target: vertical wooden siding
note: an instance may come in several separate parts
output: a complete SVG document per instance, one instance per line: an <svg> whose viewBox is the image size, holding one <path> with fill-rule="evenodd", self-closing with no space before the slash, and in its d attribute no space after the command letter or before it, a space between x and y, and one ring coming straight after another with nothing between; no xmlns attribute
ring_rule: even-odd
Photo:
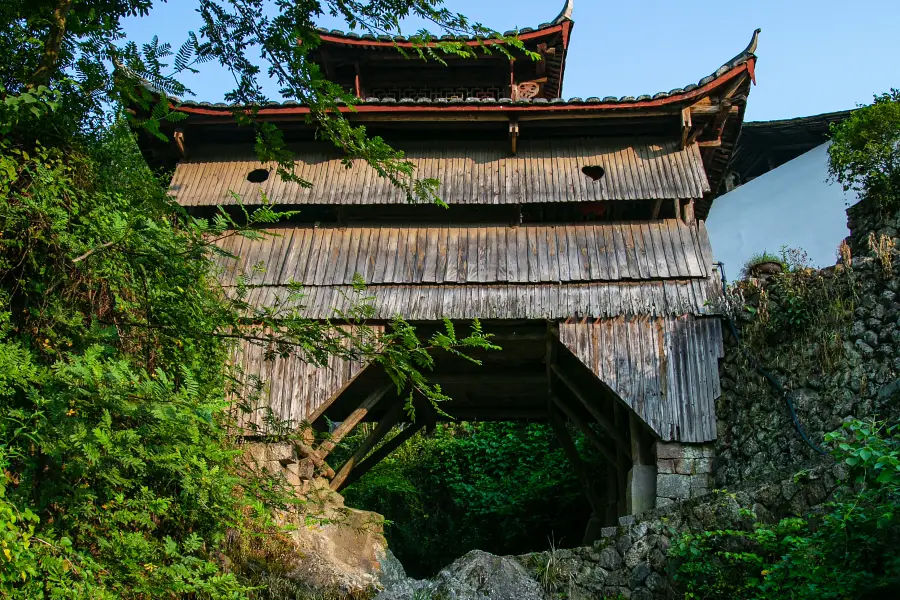
<svg viewBox="0 0 900 600"><path fill-rule="evenodd" d="M283 422L289 422L291 427L296 427L311 415L326 401L364 368L365 364L355 361L347 361L334 357L329 357L327 365L322 367L310 364L297 357L282 358L278 357L273 360L265 360L265 348L244 342L236 354L235 360L243 372L245 387L244 398L248 397L253 376L259 377L265 386L259 401L251 413L238 413L239 425L247 435L258 435L270 432L266 419L266 407L270 408L273 418ZM377 331L384 331L382 326L370 326Z"/></svg>
<svg viewBox="0 0 900 600"><path fill-rule="evenodd" d="M508 142L436 142L430 141L403 144L407 159L416 166L416 177L438 178L442 182L437 195L450 204L516 204L688 198L702 198L710 189L696 143L682 150L678 142L647 139L561 138L550 140L522 140L516 156L510 156ZM247 182L247 174L254 169L274 167L258 162L250 147L218 146L200 149L189 159L178 164L169 189L179 203L186 206L211 206L237 203L231 192L237 193L245 204L259 203L261 191L273 202L279 204L391 204L408 202L404 194L365 163L357 159L349 170L332 148L322 145L314 148L303 148L298 150L295 174L313 185L307 188L271 175L263 184ZM584 166L602 166L605 175L594 182L581 172Z"/></svg>
<svg viewBox="0 0 900 600"><path fill-rule="evenodd" d="M223 285L234 285L237 275L245 275L249 285L285 285L294 280L307 286L350 285L358 273L367 284L514 283L663 280L710 277L713 259L705 224L689 225L673 218L659 221L558 225L489 226L273 227L263 230L267 235L257 241L234 235L219 241L218 246L238 259L221 258ZM261 262L265 270L254 269Z"/></svg>
<svg viewBox="0 0 900 600"><path fill-rule="evenodd" d="M679 317L621 317L582 323L565 323L560 326L560 338L563 344L630 407L655 432L664 440L700 443L714 440L716 436L715 401L721 394L717 360L724 355L720 320L716 318L698 318L686 315Z"/></svg>

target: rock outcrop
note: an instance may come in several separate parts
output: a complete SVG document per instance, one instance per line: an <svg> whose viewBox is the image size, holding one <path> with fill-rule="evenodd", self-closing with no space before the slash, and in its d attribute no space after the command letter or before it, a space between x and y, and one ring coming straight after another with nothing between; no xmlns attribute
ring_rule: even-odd
<svg viewBox="0 0 900 600"><path fill-rule="evenodd" d="M297 551L288 567L287 578L304 582L315 589L338 590L345 592L354 592L377 589L381 574L381 563L387 553L387 543L383 535L383 517L375 513L345 507L343 497L331 491L326 480L317 478L312 483L308 500L308 511L298 519L294 516L287 524L296 528L289 534L296 545Z"/></svg>
<svg viewBox="0 0 900 600"><path fill-rule="evenodd" d="M382 593L377 596L375 600L414 600L438 598L442 600L546 600L547 596L538 583L528 572L519 561L513 558L496 556L476 549L456 560L432 579L422 581L409 579L391 582Z"/></svg>
<svg viewBox="0 0 900 600"><path fill-rule="evenodd" d="M277 514L277 519L281 532L266 534L274 539L267 542L256 539L232 540L231 547L240 549L239 556L229 557L239 563L238 567L268 589L269 597L293 598L297 597L355 599L370 598L383 589L385 582L406 579L402 568L390 554L383 534L384 518L376 513L346 507L342 496L332 491L326 478L309 480L303 502L298 509Z"/></svg>

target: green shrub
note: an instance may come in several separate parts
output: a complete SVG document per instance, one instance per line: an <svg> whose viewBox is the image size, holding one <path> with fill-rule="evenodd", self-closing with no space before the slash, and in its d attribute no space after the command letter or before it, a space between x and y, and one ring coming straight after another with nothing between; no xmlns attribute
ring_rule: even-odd
<svg viewBox="0 0 900 600"><path fill-rule="evenodd" d="M473 548L500 554L515 554L544 549L553 544L570 547L580 544L590 512L590 508L551 429L544 424L463 422L439 425L431 438L419 433L344 492L348 505L380 512L389 522L386 535L393 551L413 576L430 575ZM588 461L596 480L603 481L603 461L580 435L575 437L580 453Z"/></svg>
<svg viewBox="0 0 900 600"><path fill-rule="evenodd" d="M821 511L799 518L784 519L775 525L756 523L751 531L717 530L686 534L672 546L670 557L678 566L674 578L685 593L685 598L806 599L889 598L900 594L900 528L897 511L900 500L900 427L858 422L847 423L842 430L828 435L835 459L846 464L849 475L834 500L824 505Z"/></svg>
<svg viewBox="0 0 900 600"><path fill-rule="evenodd" d="M741 276L746 278L751 276L754 268L765 263L775 263L781 265L783 269L787 267L781 256L770 253L766 251L752 255L749 259L746 260L741 269Z"/></svg>

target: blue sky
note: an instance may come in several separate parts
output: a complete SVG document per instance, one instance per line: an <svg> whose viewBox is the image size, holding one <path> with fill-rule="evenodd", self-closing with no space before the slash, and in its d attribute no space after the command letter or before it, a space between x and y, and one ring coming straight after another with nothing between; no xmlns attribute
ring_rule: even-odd
<svg viewBox="0 0 900 600"><path fill-rule="evenodd" d="M701 5L659 0L635 0L615 3L598 0L575 0L573 37L568 55L563 95L567 97L652 94L696 82L743 49L756 26L763 29L758 50L757 87L751 91L746 118L750 121L789 118L845 109L871 101L872 95L900 85L900 0L869 0L852 2L829 0L764 0ZM531 26L554 19L564 0L446 0L446 6L499 31ZM183 41L186 31L200 27L192 0L172 0L159 5L148 18L126 20L125 28L130 38L141 44L155 35L176 45ZM185 81L200 100L218 102L234 84L229 74L218 67L205 65L201 74ZM323 17L321 27L344 28L342 22ZM409 23L406 33L416 30L421 24Z"/></svg>

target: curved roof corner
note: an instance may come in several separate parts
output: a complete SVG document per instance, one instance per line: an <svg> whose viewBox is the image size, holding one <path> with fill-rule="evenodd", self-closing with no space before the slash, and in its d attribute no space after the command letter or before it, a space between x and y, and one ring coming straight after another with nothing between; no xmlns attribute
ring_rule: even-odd
<svg viewBox="0 0 900 600"><path fill-rule="evenodd" d="M559 14L552 22L555 25L561 24L565 21L572 21L572 16L574 5L574 0L567 0L563 8Z"/></svg>

